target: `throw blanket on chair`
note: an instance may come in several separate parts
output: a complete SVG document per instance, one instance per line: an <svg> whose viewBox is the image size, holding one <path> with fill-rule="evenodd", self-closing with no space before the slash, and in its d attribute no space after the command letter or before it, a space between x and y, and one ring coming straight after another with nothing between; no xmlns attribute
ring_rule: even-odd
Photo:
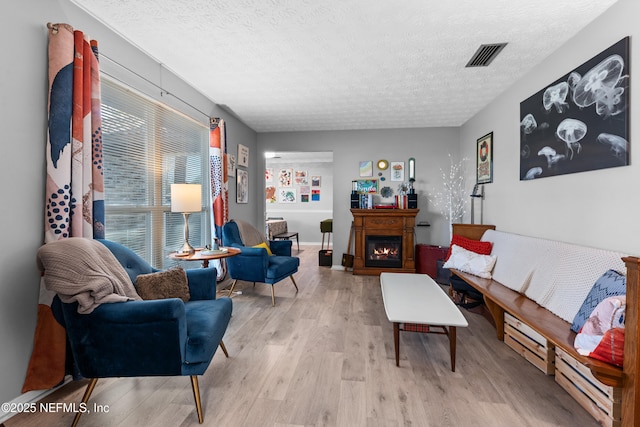
<svg viewBox="0 0 640 427"><path fill-rule="evenodd" d="M264 242L268 244L263 234L253 226L246 222L239 220L232 220L237 224L240 236L244 245L249 247L257 245Z"/></svg>
<svg viewBox="0 0 640 427"><path fill-rule="evenodd" d="M137 293L128 275L120 263L106 246L96 240L84 238L68 238L44 244L37 252L38 267L44 272L44 283L46 288L57 293L63 302L68 303L75 301L79 303L78 312L84 314L90 313L98 306L103 303L121 302L141 299Z"/></svg>

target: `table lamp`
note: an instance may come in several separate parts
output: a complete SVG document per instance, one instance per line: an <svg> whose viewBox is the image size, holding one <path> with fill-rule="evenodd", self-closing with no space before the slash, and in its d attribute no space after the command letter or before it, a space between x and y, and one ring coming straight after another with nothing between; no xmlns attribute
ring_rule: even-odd
<svg viewBox="0 0 640 427"><path fill-rule="evenodd" d="M180 249L176 251L177 255L187 255L192 254L196 251L189 243L189 230L188 223L189 213L194 212L200 212L202 209L202 196L200 184L171 184L171 212L182 212L184 219L184 244Z"/></svg>

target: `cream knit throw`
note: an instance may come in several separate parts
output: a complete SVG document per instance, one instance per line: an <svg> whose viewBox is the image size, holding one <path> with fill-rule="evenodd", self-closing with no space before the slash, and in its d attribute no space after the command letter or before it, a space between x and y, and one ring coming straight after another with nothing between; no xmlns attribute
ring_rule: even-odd
<svg viewBox="0 0 640 427"><path fill-rule="evenodd" d="M251 247L259 244L264 242L268 244L263 234L253 226L246 222L239 220L232 220L237 224L239 231L240 236L244 245L244 246Z"/></svg>
<svg viewBox="0 0 640 427"><path fill-rule="evenodd" d="M141 299L137 293L127 273L109 249L104 245L96 240L84 238L68 238L44 244L37 252L38 267L44 272L44 283L46 288L57 293L63 302L68 303L75 301L79 303L78 312L82 314L89 314L98 306L103 303L121 302Z"/></svg>

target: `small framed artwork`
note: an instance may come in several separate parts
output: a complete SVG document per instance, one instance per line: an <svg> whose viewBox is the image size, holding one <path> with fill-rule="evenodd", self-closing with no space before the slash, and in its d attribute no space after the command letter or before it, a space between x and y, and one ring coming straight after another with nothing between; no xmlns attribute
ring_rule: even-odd
<svg viewBox="0 0 640 427"><path fill-rule="evenodd" d="M249 165L249 148L241 144L238 144L238 155L237 162L238 166L248 167Z"/></svg>
<svg viewBox="0 0 640 427"><path fill-rule="evenodd" d="M236 173L237 173L237 185L236 189L237 193L236 195L237 203L245 204L248 203L248 190L249 192L248 185L248 173L246 170L238 169Z"/></svg>
<svg viewBox="0 0 640 427"><path fill-rule="evenodd" d="M292 188L281 188L280 190L279 188L278 199L278 203L296 203L297 198L296 195L296 190Z"/></svg>
<svg viewBox="0 0 640 427"><path fill-rule="evenodd" d="M272 168L266 168L265 171L265 182L269 183L273 182L273 175L274 173Z"/></svg>
<svg viewBox="0 0 640 427"><path fill-rule="evenodd" d="M296 170L295 173L295 183L298 185L303 185L308 184L308 175L307 171L301 170Z"/></svg>
<svg viewBox="0 0 640 427"><path fill-rule="evenodd" d="M236 175L236 156L232 155L227 155L227 175L233 177L237 176Z"/></svg>
<svg viewBox="0 0 640 427"><path fill-rule="evenodd" d="M314 189L312 190L311 199L313 201L320 201L320 190L318 189Z"/></svg>
<svg viewBox="0 0 640 427"><path fill-rule="evenodd" d="M355 181L356 185L356 192L364 194L378 194L378 179L362 179Z"/></svg>
<svg viewBox="0 0 640 427"><path fill-rule="evenodd" d="M390 170L391 175L390 178L391 181L404 181L405 175L405 163L403 162L393 162L393 160L390 164L391 169Z"/></svg>
<svg viewBox="0 0 640 427"><path fill-rule="evenodd" d="M359 164L359 176L362 177L372 177L373 175L373 162L369 160L370 161L360 161Z"/></svg>
<svg viewBox="0 0 640 427"><path fill-rule="evenodd" d="M477 140L477 184L493 183L493 159L492 155L493 145L493 132L491 132Z"/></svg>
<svg viewBox="0 0 640 427"><path fill-rule="evenodd" d="M279 187L292 187L293 183L293 170L291 169L280 169L278 173L278 181Z"/></svg>
<svg viewBox="0 0 640 427"><path fill-rule="evenodd" d="M266 186L266 202L271 204L276 203L276 187L274 186Z"/></svg>
<svg viewBox="0 0 640 427"><path fill-rule="evenodd" d="M321 185L321 176L312 176L311 179L311 183L312 187L320 187Z"/></svg>

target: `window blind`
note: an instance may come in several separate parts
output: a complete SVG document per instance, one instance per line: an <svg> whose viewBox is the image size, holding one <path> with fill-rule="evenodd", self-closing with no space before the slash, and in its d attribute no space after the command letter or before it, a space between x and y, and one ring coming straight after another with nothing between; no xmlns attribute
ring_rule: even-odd
<svg viewBox="0 0 640 427"><path fill-rule="evenodd" d="M180 248L184 240L184 221L182 213L171 213L170 183L200 183L203 189L203 211L189 215L189 242L195 247L202 246L206 239L207 224L208 188L206 176L208 156L208 127L172 109L108 79L102 79L102 127L105 194L105 238L122 244L133 250L157 268L162 268L172 263L166 257L167 253Z"/></svg>

